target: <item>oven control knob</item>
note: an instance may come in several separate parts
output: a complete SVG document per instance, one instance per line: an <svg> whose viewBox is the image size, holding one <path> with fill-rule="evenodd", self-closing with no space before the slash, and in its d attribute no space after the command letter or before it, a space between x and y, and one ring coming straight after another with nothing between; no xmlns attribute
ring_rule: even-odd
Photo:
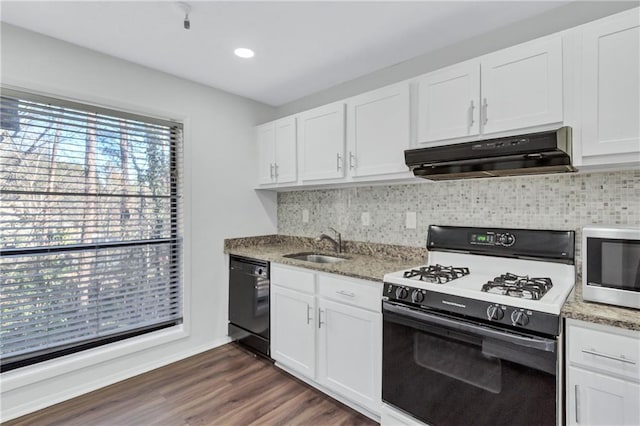
<svg viewBox="0 0 640 426"><path fill-rule="evenodd" d="M487 315L489 320L501 320L504 316L504 312L500 307L496 305L492 305L487 308Z"/></svg>
<svg viewBox="0 0 640 426"><path fill-rule="evenodd" d="M529 317L522 311L515 311L511 314L511 318L513 325L522 326L523 326L527 325L529 321Z"/></svg>
<svg viewBox="0 0 640 426"><path fill-rule="evenodd" d="M412 301L415 303L421 303L424 299L424 295L421 291L417 290L414 290L412 294Z"/></svg>
<svg viewBox="0 0 640 426"><path fill-rule="evenodd" d="M402 287L398 287L396 290L396 298L400 299L404 299L407 298L408 294L408 290L406 288Z"/></svg>

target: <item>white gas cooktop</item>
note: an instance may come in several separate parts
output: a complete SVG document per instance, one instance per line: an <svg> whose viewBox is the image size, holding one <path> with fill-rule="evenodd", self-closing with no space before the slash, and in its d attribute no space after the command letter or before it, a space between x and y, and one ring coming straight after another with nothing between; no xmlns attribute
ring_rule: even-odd
<svg viewBox="0 0 640 426"><path fill-rule="evenodd" d="M559 315L562 306L575 285L575 265L543 261L529 260L436 251L431 251L429 255L428 264L422 266L438 265L468 268L469 274L442 284L423 281L416 277L404 278L405 270L384 275L384 281L388 283L491 302L536 311ZM553 286L537 300L517 297L489 292L482 291L483 285L506 273L533 278L549 278Z"/></svg>

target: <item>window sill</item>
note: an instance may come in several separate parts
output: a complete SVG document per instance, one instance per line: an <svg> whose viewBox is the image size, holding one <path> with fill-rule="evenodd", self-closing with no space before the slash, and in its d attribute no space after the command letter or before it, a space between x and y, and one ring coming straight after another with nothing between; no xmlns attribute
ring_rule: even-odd
<svg viewBox="0 0 640 426"><path fill-rule="evenodd" d="M2 387L2 393L41 381L104 362L174 341L185 338L189 335L185 326L181 324L173 327L95 348L10 371L3 373L1 377Z"/></svg>

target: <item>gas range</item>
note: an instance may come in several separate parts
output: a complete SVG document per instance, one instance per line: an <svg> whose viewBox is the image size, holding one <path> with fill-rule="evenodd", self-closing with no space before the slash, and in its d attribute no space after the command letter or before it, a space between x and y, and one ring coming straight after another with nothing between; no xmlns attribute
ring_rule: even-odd
<svg viewBox="0 0 640 426"><path fill-rule="evenodd" d="M493 325L552 335L559 335L559 316L562 306L575 285L575 273L573 244L574 232L512 229L498 229L430 226L428 243L429 253L428 264L385 275L384 299L388 301L418 308L436 309L443 312L489 322Z"/></svg>
<svg viewBox="0 0 640 426"><path fill-rule="evenodd" d="M534 230L430 226L427 241L429 256L427 264L385 275L382 308L383 318L382 397L385 407L398 409L427 424L448 425L485 424L507 425L520 424L539 424L552 425L561 423L562 352L560 310L575 283L574 248L574 232ZM464 409L460 409L460 400L465 401Z"/></svg>

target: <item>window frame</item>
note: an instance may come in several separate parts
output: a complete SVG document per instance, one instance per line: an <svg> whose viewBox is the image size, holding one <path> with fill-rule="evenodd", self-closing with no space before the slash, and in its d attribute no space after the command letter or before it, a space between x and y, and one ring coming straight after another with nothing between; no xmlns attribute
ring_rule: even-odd
<svg viewBox="0 0 640 426"><path fill-rule="evenodd" d="M96 114L170 127L179 127L181 134L180 140L171 143L169 161L172 165L169 173L176 178L171 180L171 197L175 197L177 213L171 219L172 228L170 237L172 250L177 256L171 264L178 265L179 271L177 277L181 294L181 318L172 324L155 326L142 330L132 330L102 338L89 339L86 343L72 344L59 350L43 356L36 355L34 362L17 361L21 365L9 368L2 366L3 392L85 367L190 336L190 314L187 308L190 304L190 288L185 278L190 272L190 263L186 262L189 246L186 242L188 225L185 220L186 214L188 186L186 184L188 167L185 163L186 130L188 127L189 117L183 117L179 119L162 117L174 117L180 115L163 112L153 111L141 113L135 111L150 110L145 107L100 106L104 105L117 105L121 103L102 99L92 102L72 100L66 97L43 92L37 93L32 90L16 86L0 85L0 91L3 96L16 97L29 101L52 104L58 107L75 109L90 114ZM130 245L123 241L113 244L104 244L109 247L137 245L132 241ZM38 252L38 249L13 249L11 255L24 251ZM40 251L50 253L50 248L43 246ZM95 249L102 244L87 244ZM70 250L62 246L61 252ZM43 375L43 367L48 373Z"/></svg>

